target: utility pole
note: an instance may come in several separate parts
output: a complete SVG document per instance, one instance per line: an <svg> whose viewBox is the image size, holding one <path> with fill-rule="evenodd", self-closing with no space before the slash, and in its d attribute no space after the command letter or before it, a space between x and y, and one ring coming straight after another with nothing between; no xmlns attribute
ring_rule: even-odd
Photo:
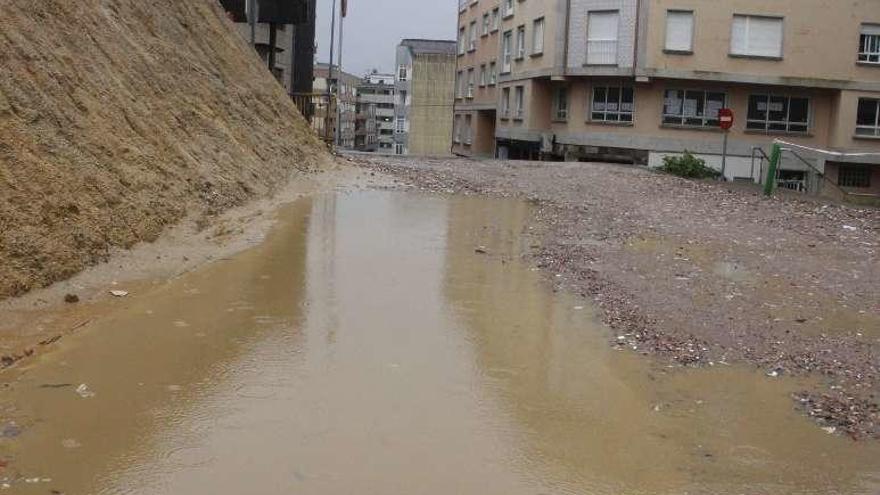
<svg viewBox="0 0 880 495"><path fill-rule="evenodd" d="M256 44L256 8L257 0L247 0L247 12L248 20L250 27L250 42L251 46L255 48Z"/></svg>
<svg viewBox="0 0 880 495"><path fill-rule="evenodd" d="M332 92L333 70L335 39L336 9L336 0L332 0L331 27L331 32L330 49L328 70L327 89L327 108L325 114L325 120L328 125L330 122L330 115L332 104ZM329 126L325 131L325 132L329 139ZM338 129L338 121L336 126Z"/></svg>
<svg viewBox="0 0 880 495"><path fill-rule="evenodd" d="M341 0L343 4L343 7L340 18L339 40L338 69L337 96L337 130L335 138L335 143L338 148L342 143L342 98L341 91L343 79L343 71L342 67L343 59L343 33L345 14L345 4L346 0Z"/></svg>

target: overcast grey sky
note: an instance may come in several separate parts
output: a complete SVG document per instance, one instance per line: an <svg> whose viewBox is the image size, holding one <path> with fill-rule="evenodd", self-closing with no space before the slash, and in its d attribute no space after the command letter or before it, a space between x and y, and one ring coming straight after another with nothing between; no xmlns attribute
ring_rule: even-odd
<svg viewBox="0 0 880 495"><path fill-rule="evenodd" d="M371 69L376 68L383 72L393 72L395 48L402 38L456 39L457 0L349 0L349 12L345 21L343 71L362 76ZM329 61L330 27L332 0L317 0L317 27L316 42L318 46L318 61L325 62Z"/></svg>

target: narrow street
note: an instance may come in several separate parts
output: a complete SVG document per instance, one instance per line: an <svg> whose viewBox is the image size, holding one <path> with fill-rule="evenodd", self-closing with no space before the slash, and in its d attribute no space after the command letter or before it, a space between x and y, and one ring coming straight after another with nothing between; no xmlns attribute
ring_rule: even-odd
<svg viewBox="0 0 880 495"><path fill-rule="evenodd" d="M718 364L711 369L674 368L629 351L630 335L623 350L607 345L620 337L599 321L600 313L576 294L554 290L538 268L522 258L524 234L545 208L517 199L370 190L307 196L276 211L278 222L261 245L130 296L30 365L19 368L2 398L3 408L25 432L7 454L14 460L15 493L177 494L184 493L410 493L601 494L876 493L880 445L828 434L792 408L789 395L813 382L787 376L771 379L750 367Z"/></svg>

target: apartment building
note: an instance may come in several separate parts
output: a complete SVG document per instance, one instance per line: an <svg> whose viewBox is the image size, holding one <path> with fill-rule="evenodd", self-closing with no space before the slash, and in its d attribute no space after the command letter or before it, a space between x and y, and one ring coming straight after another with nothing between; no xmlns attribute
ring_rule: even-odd
<svg viewBox="0 0 880 495"><path fill-rule="evenodd" d="M335 136L339 125L339 136L338 147L348 149L355 149L355 143L357 112L357 89L361 81L360 77L344 72L340 72L338 67L334 65L332 79L330 79L329 63L317 63L314 67L314 91L318 94L325 94L328 90L328 85L333 88L331 92L337 97L328 108L327 99L321 99L316 103L311 125L320 136Z"/></svg>
<svg viewBox="0 0 880 495"><path fill-rule="evenodd" d="M362 95L359 91L356 107L355 136L354 149L358 151L370 152L374 152L378 150L378 135L376 115L376 104L362 101Z"/></svg>
<svg viewBox="0 0 880 495"><path fill-rule="evenodd" d="M374 73L366 75L358 87L358 103L361 108L373 114L374 118L373 126L375 130L376 137L375 146L364 147L362 151L377 151L383 153L394 153L394 132L395 126L394 122L395 108L395 74ZM362 125L366 128L370 124L365 120Z"/></svg>
<svg viewBox="0 0 880 495"><path fill-rule="evenodd" d="M253 30L254 38L254 47L270 71L290 95L300 92L311 92L313 76L310 65L314 57L315 15L315 0L253 0L257 13ZM221 5L235 24L238 31L246 40L251 41L251 26L248 22L248 2L244 0L220 0ZM308 66L303 66L302 61L308 61Z"/></svg>
<svg viewBox="0 0 880 495"><path fill-rule="evenodd" d="M478 75L483 61L495 59L499 72L494 90L495 104L494 138L496 155L514 158L588 159L625 160L658 166L667 155L690 150L720 169L723 131L719 128L718 109L732 108L737 120L730 131L726 175L729 179L758 180L761 158L775 138L806 146L863 156L802 153L802 158L786 158L782 174L789 179L808 183L810 175L821 178L833 190L880 196L880 154L880 125L880 0L803 0L711 2L692 0L460 0L458 70L465 82L472 68ZM493 131L490 123L475 118L475 111L492 112L461 78L456 100L456 119L465 126L455 150L464 155L488 155L476 136ZM489 12L490 38L471 43L471 25L482 35L482 18ZM492 14L498 7L501 19L496 42L492 43Z"/></svg>
<svg viewBox="0 0 880 495"><path fill-rule="evenodd" d="M453 139L453 152L475 156L493 156L495 151L495 125L497 117L496 107L497 101L496 89L499 73L498 56L501 20L500 6L497 2L487 1L459 0L459 30L457 50L458 60L455 83L455 109Z"/></svg>
<svg viewBox="0 0 880 495"><path fill-rule="evenodd" d="M453 125L454 84L456 60L456 41L414 39L404 39L399 45L396 52L395 97L395 121L394 154L424 155L449 155Z"/></svg>

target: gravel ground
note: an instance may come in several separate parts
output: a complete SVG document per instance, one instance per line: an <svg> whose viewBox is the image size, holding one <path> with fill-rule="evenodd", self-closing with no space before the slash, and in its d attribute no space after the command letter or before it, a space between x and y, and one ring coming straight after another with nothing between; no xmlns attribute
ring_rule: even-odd
<svg viewBox="0 0 880 495"><path fill-rule="evenodd" d="M528 255L560 287L593 299L618 336L611 344L666 358L685 366L713 366L736 362L753 364L766 371L769 379L786 374L818 376L814 387L794 395L797 406L823 426L858 439L880 436L880 210L830 204L792 196L765 199L755 188L678 179L637 167L604 164L483 161L460 159L411 159L358 155L350 158L359 166L394 176L409 186L440 193L486 194L527 198L537 206L529 230L539 237Z"/></svg>

